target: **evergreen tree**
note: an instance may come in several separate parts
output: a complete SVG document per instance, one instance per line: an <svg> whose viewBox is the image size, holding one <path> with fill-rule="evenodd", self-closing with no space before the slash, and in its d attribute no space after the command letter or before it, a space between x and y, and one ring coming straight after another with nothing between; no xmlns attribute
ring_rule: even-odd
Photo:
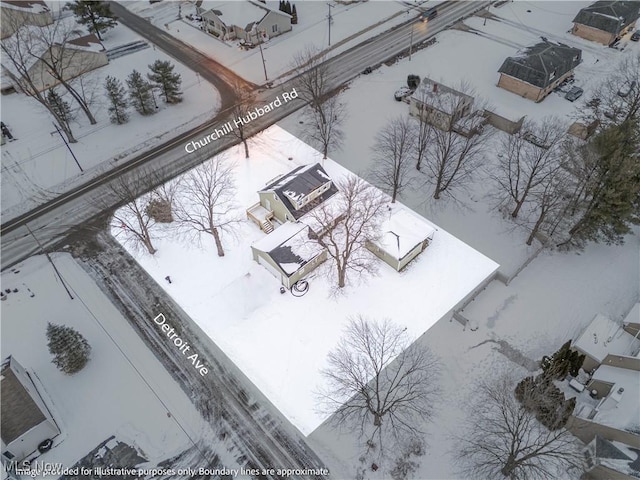
<svg viewBox="0 0 640 480"><path fill-rule="evenodd" d="M640 127L637 120L629 119L618 125L611 125L596 135L590 145L597 162L590 167L581 192L576 201L579 205L577 209L580 215L569 232L569 239L560 245L574 244L580 247L589 241L602 242L609 244L622 244L625 236L630 233L634 224L640 224L640 163L637 158L640 147Z"/></svg>
<svg viewBox="0 0 640 480"><path fill-rule="evenodd" d="M116 18L110 8L109 2L93 0L76 0L67 4L65 8L69 9L74 13L77 22L83 25L87 25L90 32L95 33L102 42L103 38L100 34L117 25Z"/></svg>
<svg viewBox="0 0 640 480"><path fill-rule="evenodd" d="M292 16L291 23L293 24L297 24L298 22L297 10L295 4L292 7Z"/></svg>
<svg viewBox="0 0 640 480"><path fill-rule="evenodd" d="M290 0L286 0L285 4L285 8L284 10L287 14L291 15L292 14L292 10L291 5L289 1Z"/></svg>
<svg viewBox="0 0 640 480"><path fill-rule="evenodd" d="M565 400L564 395L560 389L554 385L552 379L544 374L535 377L527 377L518 383L514 392L516 398L523 408L535 414L537 420L550 430L556 430L564 427L575 407L575 399Z"/></svg>
<svg viewBox="0 0 640 480"><path fill-rule="evenodd" d="M64 100L53 87L46 93L46 99L52 111L55 112L56 117L62 121L68 128L69 122L73 119L73 115L69 103Z"/></svg>
<svg viewBox="0 0 640 480"><path fill-rule="evenodd" d="M280 0L279 3L279 10L285 12L285 0Z"/></svg>
<svg viewBox="0 0 640 480"><path fill-rule="evenodd" d="M106 77L105 85L106 95L109 101L109 107L108 109L112 123L121 124L128 122L129 116L127 111L128 103L126 97L126 92L121 82L117 78L110 76Z"/></svg>
<svg viewBox="0 0 640 480"><path fill-rule="evenodd" d="M52 363L60 370L69 375L73 374L83 369L89 360L91 348L86 339L78 332L72 328L62 325L56 325L48 322L46 334L48 341L48 348L53 357Z"/></svg>
<svg viewBox="0 0 640 480"><path fill-rule="evenodd" d="M147 75L148 79L161 91L166 103L179 103L182 99L182 93L180 90L181 78L180 74L173 72L175 66L168 61L157 60L148 68L153 72Z"/></svg>
<svg viewBox="0 0 640 480"><path fill-rule="evenodd" d="M141 73L136 70L134 70L127 78L126 82L128 87L130 99L135 109L142 115L149 115L155 113L154 100L152 96L152 86L142 77Z"/></svg>

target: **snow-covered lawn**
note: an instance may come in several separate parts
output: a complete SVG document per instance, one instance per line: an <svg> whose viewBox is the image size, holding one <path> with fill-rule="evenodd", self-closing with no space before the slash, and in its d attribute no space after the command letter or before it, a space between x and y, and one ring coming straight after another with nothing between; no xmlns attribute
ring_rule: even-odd
<svg viewBox="0 0 640 480"><path fill-rule="evenodd" d="M436 405L437 414L433 424L426 426L428 449L414 478L429 479L456 478L456 443L449 434L465 435L461 428L464 417L469 414L468 401L473 395L473 381L506 370L523 377L528 373L521 363L529 365L578 335L596 313L601 312L616 320L623 317L640 296L640 241L637 228L636 235L627 237L625 246L590 245L581 253L544 252L528 266L507 286L495 280L461 312L479 327L477 331L465 330L458 322L437 322L420 340L439 356L443 366L441 402ZM536 118L552 115L570 117L580 103L573 104L554 94L539 105L497 88L498 69L506 56L514 55L518 49L471 33L449 31L438 35L438 43L400 61L391 67L383 66L371 74L354 80L342 96L349 115L344 127L345 143L341 150L332 153L332 159L355 172L367 172L372 166L372 148L377 133L391 117L408 114L408 105L393 100L393 92L405 83L409 73L427 76L452 85L466 79L480 94L505 111ZM535 249L525 247L526 232L502 217L487 196L490 185L485 171L481 171L469 191L458 193L457 202L445 200L434 202L425 186L403 193L400 200L500 264L500 271L510 277ZM351 432L339 432L325 423L307 438L330 466L354 472L363 452L362 441ZM582 52L586 61L575 71L580 85L591 85L615 69L615 63L640 47L629 42L624 53L592 44ZM535 13L545 9L570 8L573 16L583 5L578 2L514 2L492 12L501 16L507 7L530 9ZM549 36L565 32L567 12L563 21L549 14L535 28L549 27ZM301 112L278 123L293 134L300 134ZM525 45L535 43L535 34L509 32L507 39ZM484 28L480 19L471 19L467 23L477 29L494 28L489 20ZM368 472L368 478L388 478L387 465L377 473ZM498 159L491 152L485 158L487 172Z"/></svg>
<svg viewBox="0 0 640 480"><path fill-rule="evenodd" d="M119 163L201 123L214 116L219 108L220 100L217 90L190 70L150 45L143 50L111 60L109 64L79 78L85 91L96 100L91 109L99 123L91 126L81 110L71 127L78 142L70 145L84 172L82 175L73 158L54 128L50 114L35 101L20 93L2 97L3 122L8 125L16 140L2 146L2 206L3 220L13 217L67 190L79 182L112 168ZM148 65L159 59L171 61L182 78L183 102L169 107L157 96L158 113L144 118L130 107L130 121L124 125L115 125L110 123L104 91L104 80L108 75L118 78L126 89L125 77L135 68L146 76ZM104 43L107 50L139 40L138 36L121 24L106 34ZM66 99L74 108L73 99Z"/></svg>
<svg viewBox="0 0 640 480"><path fill-rule="evenodd" d="M172 237L158 239L155 244L158 251L154 257L132 251L143 267L169 292L194 320L231 358L284 414L305 434L312 432L326 417L316 411L316 399L314 393L321 384L320 370L323 366L328 352L336 345L348 318L359 314L376 319L390 318L407 328L411 335L416 338L445 316L499 266L440 228L435 232L432 244L401 274L379 261L379 275L357 286L348 287L343 294L331 296L333 283L316 271L310 275L310 292L299 298L279 292L280 282L264 268L252 260L250 244L266 236L255 224L244 221L233 238L225 238L225 257L217 258L212 238L202 238L201 248ZM235 163L238 215L258 200L257 191L273 178L298 166L319 162L318 153L277 126L264 132L250 149L251 158L245 161L242 149L234 148L227 155L227 160ZM339 179L347 172L330 159L323 165L332 179ZM172 284L163 281L166 275L171 275ZM118 237L123 238L124 233L115 230ZM321 269L330 268L328 261Z"/></svg>
<svg viewBox="0 0 640 480"><path fill-rule="evenodd" d="M18 288L18 293L11 293L1 302L2 328L1 348L3 359L11 355L29 371L60 428L62 434L54 440L54 448L40 457L38 461L59 462L68 468L111 435L142 451L151 464L170 457L191 446L185 432L193 439L210 438L209 430L187 396L169 375L125 319L74 260L67 254L55 254L53 260L75 298L71 300L44 256L33 257L1 275L2 288ZM92 348L90 361L83 370L72 376L65 375L52 364L45 333L48 321L73 327L85 337Z"/></svg>
<svg viewBox="0 0 640 480"><path fill-rule="evenodd" d="M261 56L258 48L246 51L240 49L236 42L224 42L200 30L196 24L185 19L179 20L178 6L180 3L182 16L195 13L194 5L182 2L162 2L151 5L146 1L126 2L127 8L144 18L148 18L159 27L165 29L172 35L220 62L248 80L260 84L265 82L265 78ZM420 11L418 7L426 2L412 2L410 6L403 2L389 1L372 1L347 4L332 3L331 46L330 55L335 55L369 38L376 36L394 26L417 17ZM271 39L263 46L263 50L269 81L289 71L294 54L309 44L323 50L329 48L329 32L327 18L329 8L326 2L314 1L295 2L299 21L291 31ZM274 0L268 0L266 5L277 10L278 2ZM428 6L437 5L440 1L430 1Z"/></svg>

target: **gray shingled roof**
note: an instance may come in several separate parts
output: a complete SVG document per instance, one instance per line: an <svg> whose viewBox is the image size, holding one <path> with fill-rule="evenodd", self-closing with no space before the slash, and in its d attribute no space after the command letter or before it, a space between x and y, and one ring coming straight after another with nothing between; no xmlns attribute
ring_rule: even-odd
<svg viewBox="0 0 640 480"><path fill-rule="evenodd" d="M618 34L623 28L637 20L640 16L640 1L633 1L606 0L604 1L598 1L587 7L581 9L572 22L584 25L614 34Z"/></svg>
<svg viewBox="0 0 640 480"><path fill-rule="evenodd" d="M505 74L540 88L545 88L554 80L572 70L581 62L581 50L561 44L548 41L544 41L529 47L519 55L507 58L497 72Z"/></svg>
<svg viewBox="0 0 640 480"><path fill-rule="evenodd" d="M293 215L295 219L298 219L317 205L325 201L332 196L338 191L334 184L315 201L308 204L297 210L290 202L285 192L291 192L303 196L308 194L327 182L330 178L320 163L309 166L300 166L265 187L262 191L274 191L287 208Z"/></svg>
<svg viewBox="0 0 640 480"><path fill-rule="evenodd" d="M624 460L633 460L618 448L612 443L608 440L599 436L595 436L595 455L599 458L617 459Z"/></svg>
<svg viewBox="0 0 640 480"><path fill-rule="evenodd" d="M46 419L43 413L31 397L29 393L18 379L11 368L9 359L2 365L0 389L1 393L0 400L0 430L2 440L6 445L15 440L32 428L38 425Z"/></svg>

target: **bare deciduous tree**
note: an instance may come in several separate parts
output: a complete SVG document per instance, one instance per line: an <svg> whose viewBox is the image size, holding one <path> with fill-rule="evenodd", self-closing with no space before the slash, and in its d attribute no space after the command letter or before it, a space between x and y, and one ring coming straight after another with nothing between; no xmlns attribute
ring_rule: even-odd
<svg viewBox="0 0 640 480"><path fill-rule="evenodd" d="M487 148L488 133L466 136L460 135L452 130L442 130L435 127L432 131L432 148L426 162L426 169L428 173L427 183L432 184L434 188L433 199L440 199L444 193L455 197L454 191L458 189L464 189L471 180Z"/></svg>
<svg viewBox="0 0 640 480"><path fill-rule="evenodd" d="M614 124L619 124L631 120L640 120L640 52L625 58L609 76L593 89L590 99L586 103L584 108L580 110L579 118L588 125L595 120L602 128Z"/></svg>
<svg viewBox="0 0 640 480"><path fill-rule="evenodd" d="M186 174L181 183L179 198L176 207L176 217L184 232L194 233L199 237L200 233L205 233L213 236L216 246L218 256L224 256L224 250L221 239L222 232L231 231L234 225L239 221L234 214L234 203L235 191L233 168L224 157L218 156L195 168Z"/></svg>
<svg viewBox="0 0 640 480"><path fill-rule="evenodd" d="M299 97L303 100L316 112L326 99L330 90L329 83L329 76L330 70L328 66L325 62L326 58L318 48L313 46L308 46L304 49L296 53L293 57L292 68L296 75L294 82L295 87Z"/></svg>
<svg viewBox="0 0 640 480"><path fill-rule="evenodd" d="M143 246L152 256L157 250L153 244L152 237L156 222L149 213L148 208L149 203L152 199L152 193L141 193L145 187L145 183L148 179L146 174L140 174L133 179L129 177L121 176L110 183L110 190L122 201L126 203L116 210L111 222L115 235L124 237L125 241L136 247Z"/></svg>
<svg viewBox="0 0 640 480"><path fill-rule="evenodd" d="M474 399L471 403L464 433L459 436L454 454L459 460L461 473L470 478L498 478L542 480L565 477L569 469L580 468L580 451L576 439L565 429L550 431L536 420L534 413L525 409L517 400L514 394L515 382L506 374L494 380L481 382L473 390Z"/></svg>
<svg viewBox="0 0 640 480"><path fill-rule="evenodd" d="M540 232L544 232L551 236L553 225L560 221L565 212L565 208L567 200L563 193L570 182L568 174L560 166L556 166L531 192L531 199L532 207L535 217L535 221L530 231L526 244L531 245Z"/></svg>
<svg viewBox="0 0 640 480"><path fill-rule="evenodd" d="M31 33L36 37L29 54L42 62L43 66L50 75L65 88L74 99L85 114L92 125L97 122L82 94L71 84L71 79L83 72L94 69L98 65L89 63L96 61L91 57L83 56L82 51L72 47L70 42L80 35L80 31L63 22L55 22L51 25L29 29Z"/></svg>
<svg viewBox="0 0 640 480"><path fill-rule="evenodd" d="M338 289L346 286L349 271L359 275L376 272L376 259L366 248L367 243L375 240L380 236L379 227L386 202L383 195L375 188L357 176L350 176L345 180L336 182L339 191L334 198L324 202L313 209L308 214L313 225L312 230L316 233L315 240L326 249L335 266Z"/></svg>
<svg viewBox="0 0 640 480"><path fill-rule="evenodd" d="M416 151L416 143L417 129L411 120L405 117L397 117L390 120L377 135L373 150L373 155L375 163L371 174L374 181L379 187L391 195L394 204L398 195L411 184L410 174L413 160Z"/></svg>
<svg viewBox="0 0 640 480"><path fill-rule="evenodd" d="M327 159L329 150L339 149L342 145L343 141L343 134L342 127L346 114L345 106L341 102L340 97L337 95L329 98L322 103L315 109L309 107L304 116L305 120L305 127L303 134L310 142L313 146L319 149L323 154L323 159Z"/></svg>
<svg viewBox="0 0 640 480"><path fill-rule="evenodd" d="M511 210L511 217L516 218L527 200L530 194L541 186L553 172L557 170L560 164L563 151L563 141L566 130L558 119L547 117L539 123L531 122L526 122L519 133L511 135L502 135L499 144L500 159L497 169L493 170L490 175L496 184L496 195L502 205L509 205Z"/></svg>
<svg viewBox="0 0 640 480"><path fill-rule="evenodd" d="M421 428L432 416L434 403L438 393L439 361L425 346L412 342L405 329L389 320L377 322L359 316L350 320L338 346L328 354L327 367L321 371L327 385L320 391L320 399L327 412L334 412L333 420L339 424L358 423L362 434L370 431L372 439L377 433L381 438L390 437L397 439L422 433Z"/></svg>
<svg viewBox="0 0 640 480"><path fill-rule="evenodd" d="M237 100L232 109L234 118L242 120L242 119L247 117L249 112L253 110L257 105L255 94L242 85L238 82L235 82L232 86L233 91ZM247 125L240 120L235 126L231 133L243 143L245 151L245 158L249 158L249 149L247 139Z"/></svg>
<svg viewBox="0 0 640 480"><path fill-rule="evenodd" d="M21 28L22 25L15 25L13 29L17 31L12 36L2 41L0 47L7 63L14 68L7 70L20 89L27 95L35 100L49 112L54 118L56 123L64 133L69 143L76 143L77 141L67 123L58 114L54 108L48 102L43 92L40 91L39 80L37 73L30 70L34 60L30 52L34 52L36 40L29 29ZM11 22L9 18L5 20Z"/></svg>

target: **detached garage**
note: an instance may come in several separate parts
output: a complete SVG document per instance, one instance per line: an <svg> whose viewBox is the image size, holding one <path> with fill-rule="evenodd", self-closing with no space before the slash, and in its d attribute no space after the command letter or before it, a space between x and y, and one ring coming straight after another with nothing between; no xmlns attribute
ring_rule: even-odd
<svg viewBox="0 0 640 480"><path fill-rule="evenodd" d="M310 228L302 223L292 222L287 222L277 228L272 232L252 245L252 254L255 261L262 265L288 289L299 280L305 277L326 259L328 253L317 242L309 238Z"/></svg>

